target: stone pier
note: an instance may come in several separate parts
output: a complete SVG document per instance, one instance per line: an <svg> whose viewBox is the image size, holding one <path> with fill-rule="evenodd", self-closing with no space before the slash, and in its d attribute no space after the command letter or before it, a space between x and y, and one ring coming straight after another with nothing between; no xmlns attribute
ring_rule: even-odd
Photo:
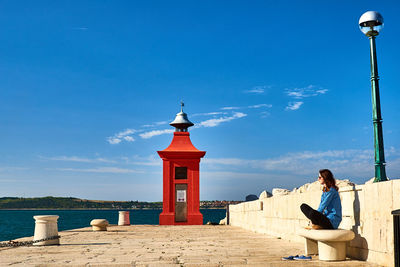
<svg viewBox="0 0 400 267"><path fill-rule="evenodd" d="M282 261L281 257L290 255L303 254L304 248L302 243L292 242L231 226L215 226L209 225L187 226L166 226L144 225L119 226L111 225L106 232L93 232L90 227L60 232L60 246L0 248L0 266L7 266L157 266L244 266L356 266L378 266L361 261L347 259L345 262L322 262L315 256L311 262L291 262ZM19 241L32 240L33 237L20 239Z"/></svg>

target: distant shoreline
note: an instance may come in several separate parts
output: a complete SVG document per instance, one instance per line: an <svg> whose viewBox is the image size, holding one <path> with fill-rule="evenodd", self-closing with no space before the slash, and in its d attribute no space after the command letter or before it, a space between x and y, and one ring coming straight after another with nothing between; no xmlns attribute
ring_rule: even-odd
<svg viewBox="0 0 400 267"><path fill-rule="evenodd" d="M129 201L113 201L91 200L82 199L71 197L55 197L50 196L46 197L32 198L8 197L0 197L0 210L162 210L163 206L162 202ZM226 209L227 206L231 204L237 204L241 202L237 201L219 201L216 200L212 201L200 201L200 209Z"/></svg>

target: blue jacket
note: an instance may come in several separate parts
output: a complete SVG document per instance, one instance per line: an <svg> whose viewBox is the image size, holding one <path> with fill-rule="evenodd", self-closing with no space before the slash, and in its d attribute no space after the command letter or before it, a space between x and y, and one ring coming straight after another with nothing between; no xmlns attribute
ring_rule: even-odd
<svg viewBox="0 0 400 267"><path fill-rule="evenodd" d="M334 229L337 229L342 219L342 209L341 202L338 191L335 188L331 187L329 191L325 192L322 193L321 200L318 210L320 212L326 216L330 221Z"/></svg>

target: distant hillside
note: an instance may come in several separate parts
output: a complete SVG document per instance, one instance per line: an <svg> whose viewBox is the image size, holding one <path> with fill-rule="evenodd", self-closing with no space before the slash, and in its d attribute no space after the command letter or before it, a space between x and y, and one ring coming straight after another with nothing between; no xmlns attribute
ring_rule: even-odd
<svg viewBox="0 0 400 267"><path fill-rule="evenodd" d="M7 197L0 198L0 209L162 209L162 202L150 202L128 201L108 201L88 200L70 197L55 197L47 196L49 197L33 198L29 198Z"/></svg>
<svg viewBox="0 0 400 267"><path fill-rule="evenodd" d="M33 198L6 197L0 198L0 209L162 209L162 202L151 202L129 201L112 201L90 200L68 197L57 197L47 196L49 197ZM207 208L224 209L227 205L240 203L242 201L200 201L200 208Z"/></svg>

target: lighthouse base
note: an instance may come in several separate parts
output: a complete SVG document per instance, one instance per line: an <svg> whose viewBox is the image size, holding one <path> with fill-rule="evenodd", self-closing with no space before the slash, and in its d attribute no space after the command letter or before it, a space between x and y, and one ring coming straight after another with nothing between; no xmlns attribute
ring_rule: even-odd
<svg viewBox="0 0 400 267"><path fill-rule="evenodd" d="M175 219L175 214L173 213L166 213L162 212L159 216L159 224L162 225L202 225L203 223L203 216L200 212L198 213L194 213L190 214L190 212L187 216L187 221L185 222L176 222Z"/></svg>

